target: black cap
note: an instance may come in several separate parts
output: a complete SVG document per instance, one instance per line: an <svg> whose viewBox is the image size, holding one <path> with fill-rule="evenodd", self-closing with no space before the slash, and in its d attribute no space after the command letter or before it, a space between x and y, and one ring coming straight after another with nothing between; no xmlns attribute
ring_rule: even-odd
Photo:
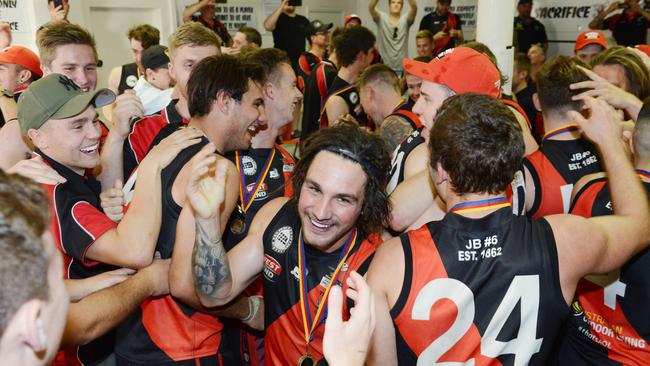
<svg viewBox="0 0 650 366"><path fill-rule="evenodd" d="M528 4L531 3L532 5L533 0L519 0L518 3L518 5Z"/></svg>
<svg viewBox="0 0 650 366"><path fill-rule="evenodd" d="M155 70L161 67L167 68L170 60L166 53L167 47L160 45L155 45L149 47L143 52L141 60L142 66L145 70L150 69Z"/></svg>
<svg viewBox="0 0 650 366"><path fill-rule="evenodd" d="M311 23L311 30L310 35L314 35L321 32L326 32L330 30L333 26L333 23L323 23L322 21L318 20L313 20Z"/></svg>

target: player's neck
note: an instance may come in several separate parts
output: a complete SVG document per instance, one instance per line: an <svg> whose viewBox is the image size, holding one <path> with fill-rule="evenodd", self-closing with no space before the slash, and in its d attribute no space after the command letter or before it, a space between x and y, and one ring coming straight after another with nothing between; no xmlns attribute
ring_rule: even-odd
<svg viewBox="0 0 650 366"><path fill-rule="evenodd" d="M549 136L558 130L573 124L565 115L561 115L556 113L543 113L544 124L544 128L545 136L548 135L548 137L544 140L556 140L561 141L576 140L581 138L581 133L578 131L568 131L564 133L559 133Z"/></svg>
<svg viewBox="0 0 650 366"><path fill-rule="evenodd" d="M350 84L352 84L356 82L359 76L359 73L353 65L355 64L347 66L341 67L338 73L339 78L340 78L349 83Z"/></svg>
<svg viewBox="0 0 650 366"><path fill-rule="evenodd" d="M384 119L390 115L399 106L404 102L400 95L394 94L392 93L378 101L379 105L383 108L382 113Z"/></svg>
<svg viewBox="0 0 650 366"><path fill-rule="evenodd" d="M325 55L326 51L326 48L313 44L309 51L311 53L318 57L319 59L323 59Z"/></svg>
<svg viewBox="0 0 650 366"><path fill-rule="evenodd" d="M264 130L257 133L251 140L251 147L258 149L269 148L273 148L277 139L278 135L278 129L272 127L267 122L267 128Z"/></svg>
<svg viewBox="0 0 650 366"><path fill-rule="evenodd" d="M215 126L214 120L224 120L225 118L216 119L212 114L196 118L191 119L188 125L196 128L202 131L207 138L211 142L215 145L216 149L219 153L223 153L226 145L226 140L229 136L224 136L223 132L219 131L221 126Z"/></svg>
<svg viewBox="0 0 650 366"><path fill-rule="evenodd" d="M523 90L528 86L528 82L525 80L522 81L522 82L515 86L513 84L513 93L518 93Z"/></svg>
<svg viewBox="0 0 650 366"><path fill-rule="evenodd" d="M446 208L448 213L452 211L460 215L471 218L481 218L486 216L499 209L504 207L505 203L503 202L496 202L505 197L505 192L494 194L489 194L485 193L481 194L473 193L458 195L452 193L446 201ZM478 208L473 208L474 204L479 205L487 205L486 207Z"/></svg>
<svg viewBox="0 0 650 366"><path fill-rule="evenodd" d="M342 248L350 237L354 228L352 228L347 232L339 238L339 239L327 246L320 247L312 246L314 248L320 251L327 253L331 253L336 251Z"/></svg>
<svg viewBox="0 0 650 366"><path fill-rule="evenodd" d="M179 93L178 96L178 100L176 104L175 103L175 107L180 116L186 120L190 120L190 115L188 106L188 102L182 94L183 93Z"/></svg>

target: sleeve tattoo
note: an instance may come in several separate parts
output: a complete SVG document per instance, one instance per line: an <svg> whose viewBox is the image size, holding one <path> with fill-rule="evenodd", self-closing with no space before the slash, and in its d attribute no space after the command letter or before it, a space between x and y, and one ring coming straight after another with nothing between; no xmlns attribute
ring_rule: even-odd
<svg viewBox="0 0 650 366"><path fill-rule="evenodd" d="M402 118L398 116L388 116L383 122L380 129L380 135L388 144L391 150L389 151L394 151L397 146L407 137L413 132L413 128L410 123L409 123Z"/></svg>
<svg viewBox="0 0 650 366"><path fill-rule="evenodd" d="M232 279L226 252L221 240L219 232L209 227L205 227L201 220L196 220L196 232L195 243L192 255L192 264L195 289L199 295L209 297L217 297L220 290L226 285L231 283Z"/></svg>

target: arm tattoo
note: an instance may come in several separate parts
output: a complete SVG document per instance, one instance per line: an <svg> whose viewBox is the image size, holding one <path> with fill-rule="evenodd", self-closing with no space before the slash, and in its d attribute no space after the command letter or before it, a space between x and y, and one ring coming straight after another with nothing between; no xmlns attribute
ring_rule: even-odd
<svg viewBox="0 0 650 366"><path fill-rule="evenodd" d="M220 238L219 232L210 227L205 227L206 223L197 219L196 224L196 231L195 242L192 255L192 264L195 289L199 295L210 297L218 297L218 292L227 285L231 284L232 280L228 261L225 249Z"/></svg>
<svg viewBox="0 0 650 366"><path fill-rule="evenodd" d="M380 129L380 135L388 144L391 150L394 151L397 146L407 137L413 132L413 128L410 123L409 123L402 118L398 116L393 115L386 118L383 122Z"/></svg>

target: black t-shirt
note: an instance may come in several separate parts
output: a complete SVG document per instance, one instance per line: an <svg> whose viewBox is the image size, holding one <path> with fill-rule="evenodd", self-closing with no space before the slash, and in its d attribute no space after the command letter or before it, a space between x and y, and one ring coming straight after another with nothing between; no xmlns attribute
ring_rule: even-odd
<svg viewBox="0 0 650 366"><path fill-rule="evenodd" d="M424 15L420 23L419 30L428 30L435 34L441 31L449 32L452 29L461 30L461 20L457 15L450 12L443 16L439 16L436 11ZM456 38L449 37L447 42L440 42L440 44L436 44L435 52L441 52L445 50L456 46ZM437 46L441 45L441 47Z"/></svg>
<svg viewBox="0 0 650 366"><path fill-rule="evenodd" d="M293 18L283 13L279 17L273 32L274 47L286 51L292 62L292 66L297 70L297 61L299 57L305 50L305 43L310 27L310 23L308 19L301 15L295 15Z"/></svg>
<svg viewBox="0 0 650 366"><path fill-rule="evenodd" d="M542 44L548 42L547 36L544 25L536 19L532 18L525 20L518 16L514 18L514 29L516 40L516 47L519 52L527 53L531 45L539 43Z"/></svg>
<svg viewBox="0 0 650 366"><path fill-rule="evenodd" d="M626 46L634 46L638 44L646 44L647 40L647 31L650 26L650 22L640 14L634 14L631 18L622 13L606 18L600 29L607 29L611 30L614 38L619 45Z"/></svg>

